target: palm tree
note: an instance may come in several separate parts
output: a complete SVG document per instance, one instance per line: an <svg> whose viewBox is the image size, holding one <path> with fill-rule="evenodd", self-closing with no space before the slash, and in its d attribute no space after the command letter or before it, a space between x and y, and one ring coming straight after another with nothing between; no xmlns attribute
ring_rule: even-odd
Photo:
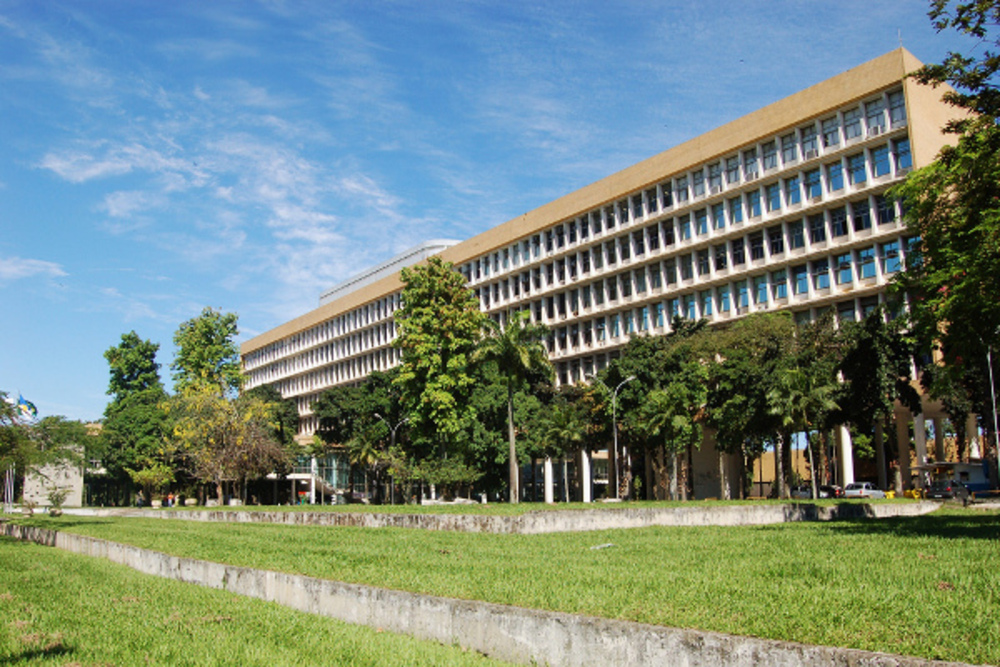
<svg viewBox="0 0 1000 667"><path fill-rule="evenodd" d="M805 431L807 435L821 414L837 410L838 406L832 396L837 389L837 383L832 381L825 382L818 376L796 367L787 369L779 375L778 385L768 392L767 398L771 413L781 419L783 427L790 427L795 431ZM818 498L815 471L812 449L807 440L812 494L813 499ZM783 486L783 479L777 482Z"/></svg>
<svg viewBox="0 0 1000 667"><path fill-rule="evenodd" d="M579 405L563 400L557 400L541 416L539 422L540 431L538 439L544 450L546 457L561 456L563 460L563 475L564 497L568 502L568 488L566 456L583 448L586 441L588 424ZM581 479L581 484L588 482Z"/></svg>
<svg viewBox="0 0 1000 667"><path fill-rule="evenodd" d="M511 316L505 327L492 320L487 320L486 333L472 357L479 362L491 361L495 363L506 384L508 396L509 483L510 491L510 502L517 503L519 499L519 481L513 412L514 394L530 375L542 372L551 375L551 368L546 350L541 341L547 331L546 327L528 322L530 314L525 310Z"/></svg>

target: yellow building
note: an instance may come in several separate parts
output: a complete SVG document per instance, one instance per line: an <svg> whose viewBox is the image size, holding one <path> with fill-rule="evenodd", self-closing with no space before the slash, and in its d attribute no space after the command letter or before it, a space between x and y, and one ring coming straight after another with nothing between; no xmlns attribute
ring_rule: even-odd
<svg viewBox="0 0 1000 667"><path fill-rule="evenodd" d="M886 284L905 262L910 240L897 207L884 193L908 172L931 162L945 141L940 129L955 112L940 101L942 90L921 86L905 76L922 64L900 48L668 150L457 244L443 244L437 255L458 267L490 316L502 321L513 311L525 310L552 329L549 350L559 383L577 382L608 364L632 335L666 334L673 314L720 323L758 311L789 309L801 321L831 309L840 320L860 318L883 301ZM400 306L401 283L396 263L390 271L376 272L306 314L244 343L241 352L249 388L268 383L299 402L302 436L309 437L318 426L309 406L327 387L356 382L374 370L385 370L399 363L398 352L390 346L397 332L392 313ZM718 480L709 475L702 480L706 495L719 496ZM708 446L699 455L710 471L719 469ZM842 480L854 480L848 455ZM850 455L850 441L841 430L840 445Z"/></svg>

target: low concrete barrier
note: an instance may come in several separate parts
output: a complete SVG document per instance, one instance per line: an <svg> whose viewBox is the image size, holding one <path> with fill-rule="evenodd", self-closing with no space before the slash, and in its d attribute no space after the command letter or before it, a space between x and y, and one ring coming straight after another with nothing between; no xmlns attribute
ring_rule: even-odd
<svg viewBox="0 0 1000 667"><path fill-rule="evenodd" d="M148 574L201 585L278 603L297 610L449 644L455 644L496 658L519 663L559 666L660 665L756 667L762 665L781 667L932 667L958 666L962 665L851 649L818 646L656 626L572 614L525 609L482 602L423 595L179 557L99 539L7 523L0 526L1 534L115 562Z"/></svg>
<svg viewBox="0 0 1000 667"><path fill-rule="evenodd" d="M826 521L842 519L883 518L926 514L938 508L939 504L930 500L902 503L841 502L835 505L804 503L730 505L696 505L677 507L624 507L572 510L544 510L513 516L462 514L407 514L368 512L336 512L219 510L181 511L175 510L127 510L126 515L157 518L248 523L274 523L296 525L344 526L375 528L392 527L477 533L516 534L532 534L649 527L653 526L760 525L802 521ZM109 514L123 514L122 510L107 510Z"/></svg>

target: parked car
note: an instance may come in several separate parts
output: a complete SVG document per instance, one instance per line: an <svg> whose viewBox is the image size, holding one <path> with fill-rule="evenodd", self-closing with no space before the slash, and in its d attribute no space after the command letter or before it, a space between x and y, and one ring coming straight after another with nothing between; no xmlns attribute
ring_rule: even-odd
<svg viewBox="0 0 1000 667"><path fill-rule="evenodd" d="M818 490L819 496L821 498L840 498L844 497L844 490L839 485L821 485Z"/></svg>
<svg viewBox="0 0 1000 667"><path fill-rule="evenodd" d="M812 495L811 487L808 485L800 485L792 487L790 496L793 498L802 499L811 499Z"/></svg>
<svg viewBox="0 0 1000 667"><path fill-rule="evenodd" d="M954 499L967 503L970 495L969 490L961 483L955 480L934 480L926 490L925 494L925 498Z"/></svg>
<svg viewBox="0 0 1000 667"><path fill-rule="evenodd" d="M845 498L885 498L885 494L882 490L878 489L876 485L870 482L854 482L849 484L845 487L844 494Z"/></svg>

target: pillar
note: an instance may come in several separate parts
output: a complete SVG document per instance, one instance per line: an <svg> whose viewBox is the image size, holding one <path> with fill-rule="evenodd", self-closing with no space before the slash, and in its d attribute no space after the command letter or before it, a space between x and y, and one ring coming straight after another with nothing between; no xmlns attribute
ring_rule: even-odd
<svg viewBox="0 0 1000 667"><path fill-rule="evenodd" d="M581 498L582 502L587 503L592 502L592 487L591 457L588 449L584 448L580 452L580 472Z"/></svg>
<svg viewBox="0 0 1000 667"><path fill-rule="evenodd" d="M909 412L904 410L894 412L896 424L898 457L897 461L900 478L900 485L896 490L898 495L904 491L910 489L912 485L912 478L910 469L911 463L911 452L909 432Z"/></svg>
<svg viewBox="0 0 1000 667"><path fill-rule="evenodd" d="M547 504L554 504L554 499L553 466L551 457L546 456L544 460L544 502Z"/></svg>
<svg viewBox="0 0 1000 667"><path fill-rule="evenodd" d="M935 450L935 458L937 462L943 462L947 460L945 448L943 420L941 416L935 416L932 421L934 430Z"/></svg>
<svg viewBox="0 0 1000 667"><path fill-rule="evenodd" d="M978 427L977 415L971 413L967 416L966 425L966 430L968 446L968 453L969 459L980 459L984 450L981 444Z"/></svg>
<svg viewBox="0 0 1000 667"><path fill-rule="evenodd" d="M316 458L312 456L310 464L310 476L309 499L310 504L315 504L316 488L316 479L318 472L318 463Z"/></svg>
<svg viewBox="0 0 1000 667"><path fill-rule="evenodd" d="M881 419L875 422L875 442L876 462L878 470L878 484L880 489L888 489L889 485L886 468L886 464L884 436L884 425Z"/></svg>
<svg viewBox="0 0 1000 667"><path fill-rule="evenodd" d="M924 414L920 413L914 416L914 441L917 466L924 466L927 462L926 433L926 424ZM917 470L917 487L923 489L925 486L925 481L926 471L922 470Z"/></svg>
<svg viewBox="0 0 1000 667"><path fill-rule="evenodd" d="M835 429L835 437L838 449L840 469L840 474L841 484L845 487L855 481L854 476L852 441L849 429L846 425L838 425Z"/></svg>

